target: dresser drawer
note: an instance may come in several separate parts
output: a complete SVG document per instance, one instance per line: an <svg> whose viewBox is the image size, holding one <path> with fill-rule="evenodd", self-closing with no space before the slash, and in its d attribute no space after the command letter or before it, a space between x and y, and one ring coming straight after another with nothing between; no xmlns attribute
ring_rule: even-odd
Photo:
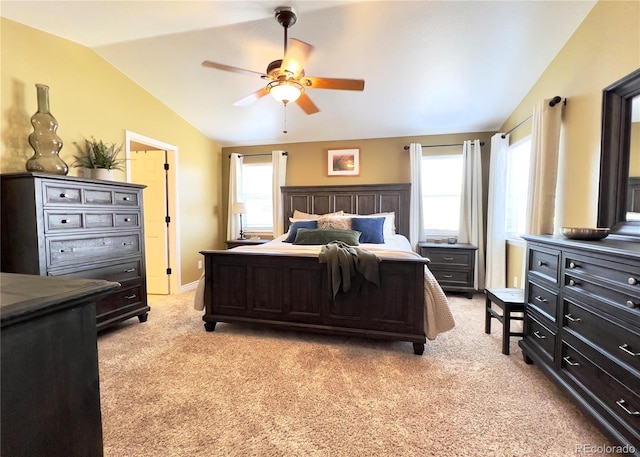
<svg viewBox="0 0 640 457"><path fill-rule="evenodd" d="M547 358L551 362L554 358L555 349L556 333L536 319L532 317L530 310L530 306L527 306L527 316L525 328L525 337L529 343L538 348L539 352Z"/></svg>
<svg viewBox="0 0 640 457"><path fill-rule="evenodd" d="M68 239L47 239L48 249L48 268L55 268L70 264L85 262L93 260L98 261L126 256L141 255L141 233L126 234L110 236L98 236Z"/></svg>
<svg viewBox="0 0 640 457"><path fill-rule="evenodd" d="M43 185L44 188L45 204L80 204L82 201L82 191L80 187L76 187L69 185L62 186L52 183L44 182Z"/></svg>
<svg viewBox="0 0 640 457"><path fill-rule="evenodd" d="M634 293L640 298L640 267L631 265L627 265L619 262L612 262L572 253L566 253L564 257L565 273L577 276L586 276L591 278L595 281L607 284L612 288L622 291Z"/></svg>
<svg viewBox="0 0 640 457"><path fill-rule="evenodd" d="M139 198L137 192L120 192L116 191L115 193L114 204L118 206L139 206Z"/></svg>
<svg viewBox="0 0 640 457"><path fill-rule="evenodd" d="M111 190L103 189L88 188L83 190L84 194L84 203L88 205L113 205L113 194Z"/></svg>
<svg viewBox="0 0 640 457"><path fill-rule="evenodd" d="M535 308L546 317L553 322L556 322L558 297L556 293L530 281L528 291L528 304Z"/></svg>
<svg viewBox="0 0 640 457"><path fill-rule="evenodd" d="M71 230L83 228L83 216L82 212L77 212L55 213L45 211L45 232L51 232L65 230Z"/></svg>
<svg viewBox="0 0 640 457"><path fill-rule="evenodd" d="M444 266L449 267L453 266L470 268L473 267L474 252L460 249L427 249L423 248L421 254L423 256L429 258L430 262L429 266L432 270L436 267Z"/></svg>
<svg viewBox="0 0 640 457"><path fill-rule="evenodd" d="M637 328L633 329L619 324L604 316L590 310L578 303L564 299L563 326L590 345L597 346L600 350L605 351L618 361L640 372L640 335Z"/></svg>
<svg viewBox="0 0 640 457"><path fill-rule="evenodd" d="M115 226L118 227L132 227L130 228L140 227L141 222L140 213L115 213Z"/></svg>
<svg viewBox="0 0 640 457"><path fill-rule="evenodd" d="M96 305L97 324L99 325L105 321L130 313L134 314L142 308L146 308L146 300L144 297L144 286L140 284L135 286L126 288L121 288L116 292L98 301Z"/></svg>
<svg viewBox="0 0 640 457"><path fill-rule="evenodd" d="M133 281L140 281L142 277L142 263L141 259L137 259L126 262L119 263L98 267L93 267L50 273L49 276L63 276L69 278L102 279L114 282L125 283Z"/></svg>
<svg viewBox="0 0 640 457"><path fill-rule="evenodd" d="M640 319L640 295L635 290L623 291L610 284L604 285L594 281L593 278L586 276L574 276L568 273L564 275L565 290L568 295L586 296L603 309L608 309L613 305L617 309L626 311L635 319Z"/></svg>
<svg viewBox="0 0 640 457"><path fill-rule="evenodd" d="M631 434L636 442L640 439L640 397L637 392L631 391L632 386L626 386L595 365L588 357L571 346L563 342L562 349L561 369L571 379L592 395L604 408L626 427L628 431L627 435ZM636 379L639 384L640 379Z"/></svg>
<svg viewBox="0 0 640 457"><path fill-rule="evenodd" d="M528 270L530 275L542 277L556 285L558 282L559 274L560 251L533 246L530 245L528 253Z"/></svg>

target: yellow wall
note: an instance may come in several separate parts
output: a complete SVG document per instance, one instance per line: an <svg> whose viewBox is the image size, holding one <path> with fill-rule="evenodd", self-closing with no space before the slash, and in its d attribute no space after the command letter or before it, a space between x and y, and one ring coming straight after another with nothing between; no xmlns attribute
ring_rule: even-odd
<svg viewBox="0 0 640 457"><path fill-rule="evenodd" d="M563 111L558 180L559 187L556 201L558 218L556 226L595 227L597 218L597 206L599 185L602 89L640 67L640 1L601 0L595 6L502 127L500 131L506 131L531 114L534 104L540 100L558 95L569 99ZM508 279L520 272L522 255L518 253L518 258L508 258ZM532 125L528 122L512 134L511 143L530 134Z"/></svg>
<svg viewBox="0 0 640 457"><path fill-rule="evenodd" d="M202 271L197 269L197 261L201 258L199 250L221 248L219 196L220 148L218 144L204 136L180 117L88 48L0 17L0 105L2 120L0 155L0 169L3 173L24 171L24 163L33 153L26 139L32 130L30 118L37 108L35 83L49 85L51 112L59 123L58 133L64 144L60 156L70 166L76 152L73 142L82 142L83 137L93 136L106 142L125 143L125 129L178 147L180 229L182 284L187 284L197 280ZM71 168L69 175L80 175L80 168ZM120 173L119 179L124 181L124 174Z"/></svg>
<svg viewBox="0 0 640 457"><path fill-rule="evenodd" d="M229 154L236 152L242 154L250 154L267 153L273 150L284 150L288 152L287 175L286 184L290 186L301 185L339 185L385 183L405 183L410 182L409 152L403 147L413 142L428 145L458 144L465 140L479 139L485 142L482 150L484 182L488 181L488 174L491 132L473 132L461 134L373 139L341 141L280 144L244 147L224 147L222 155L222 182L225 206L228 199L228 186ZM360 175L356 177L327 176L327 149L352 149L360 148ZM462 148L449 147L441 148L423 148L423 154L440 154L461 153ZM483 199L486 203L486 191Z"/></svg>

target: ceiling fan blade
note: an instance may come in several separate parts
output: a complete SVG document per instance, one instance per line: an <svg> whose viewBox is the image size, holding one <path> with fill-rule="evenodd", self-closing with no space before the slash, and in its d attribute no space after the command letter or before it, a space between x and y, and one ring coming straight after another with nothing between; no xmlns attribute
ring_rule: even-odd
<svg viewBox="0 0 640 457"><path fill-rule="evenodd" d="M281 65L281 69L285 70L291 73L295 79L302 74L306 60L314 48L312 45L293 38L288 41L288 46Z"/></svg>
<svg viewBox="0 0 640 457"><path fill-rule="evenodd" d="M260 89L239 100L232 105L237 106L246 106L250 104L268 94L269 94L269 90L265 87Z"/></svg>
<svg viewBox="0 0 640 457"><path fill-rule="evenodd" d="M251 75L255 75L264 76L264 73L239 68L227 65L209 61L206 60L202 62L202 66L222 70L237 73Z"/></svg>
<svg viewBox="0 0 640 457"><path fill-rule="evenodd" d="M342 79L332 78L310 77L304 77L300 79L300 83L306 88L341 90L348 90L363 91L364 89L365 81L361 79Z"/></svg>
<svg viewBox="0 0 640 457"><path fill-rule="evenodd" d="M309 115L314 114L320 111L318 107L314 104L304 91L300 96L296 101L296 102L302 109L305 113Z"/></svg>

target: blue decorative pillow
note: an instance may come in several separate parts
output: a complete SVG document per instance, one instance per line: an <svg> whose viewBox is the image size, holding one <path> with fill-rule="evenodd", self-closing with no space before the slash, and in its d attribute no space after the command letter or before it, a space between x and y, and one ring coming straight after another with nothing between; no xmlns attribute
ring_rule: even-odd
<svg viewBox="0 0 640 457"><path fill-rule="evenodd" d="M313 229L317 229L317 220L311 220L309 221L297 221L292 223L289 229L288 237L282 242L293 243L296 237L298 229L300 228Z"/></svg>
<svg viewBox="0 0 640 457"><path fill-rule="evenodd" d="M384 243L384 232L383 232L385 217L368 217L366 218L352 218L352 229L361 232L360 243L380 244Z"/></svg>

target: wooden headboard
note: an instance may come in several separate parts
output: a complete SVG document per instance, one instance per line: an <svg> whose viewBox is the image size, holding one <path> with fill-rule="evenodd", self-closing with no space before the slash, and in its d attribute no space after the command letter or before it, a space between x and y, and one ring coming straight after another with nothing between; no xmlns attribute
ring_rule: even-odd
<svg viewBox="0 0 640 457"><path fill-rule="evenodd" d="M395 212L396 232L409 238L410 204L410 183L404 184L375 184L332 186L285 186L281 188L283 197L285 231L288 230L290 224L289 219L295 210L316 214L324 214L342 210L346 213L365 215L382 212Z"/></svg>

